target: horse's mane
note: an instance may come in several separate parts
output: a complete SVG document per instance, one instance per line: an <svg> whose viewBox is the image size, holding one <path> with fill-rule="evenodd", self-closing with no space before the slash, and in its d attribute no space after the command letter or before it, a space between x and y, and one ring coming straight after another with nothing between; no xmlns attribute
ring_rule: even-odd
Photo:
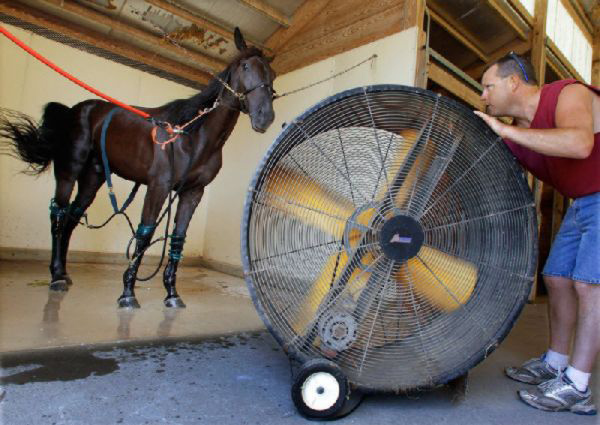
<svg viewBox="0 0 600 425"><path fill-rule="evenodd" d="M175 125L181 125L189 121L195 117L199 110L211 107L223 88L222 85L216 78L212 78L206 87L200 92L187 99L180 99L174 100L162 106L163 119ZM239 62L250 57L257 56L264 57L262 51L255 47L248 47L238 54L227 67L227 68L218 74L222 80L228 82L231 75L232 70L238 66ZM202 124L203 118L201 118L185 129L189 131L192 131Z"/></svg>

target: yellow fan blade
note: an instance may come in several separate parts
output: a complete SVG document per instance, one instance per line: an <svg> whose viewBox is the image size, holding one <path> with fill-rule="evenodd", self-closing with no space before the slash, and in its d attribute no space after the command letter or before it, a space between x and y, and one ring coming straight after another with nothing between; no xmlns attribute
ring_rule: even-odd
<svg viewBox="0 0 600 425"><path fill-rule="evenodd" d="M477 281L477 267L472 263L431 248L423 246L418 254L424 262L415 257L407 261L408 265L403 265L397 275L398 283L409 284L409 279L412 283L415 291L436 307L446 312L454 311L467 302L471 296ZM427 263L428 268L423 263Z"/></svg>
<svg viewBox="0 0 600 425"><path fill-rule="evenodd" d="M434 155L419 155L405 177L401 187L397 189L394 198L394 206L401 208L405 206L411 195L415 181L419 175L429 168ZM386 168L388 183L391 185L404 163L409 152L418 139L420 132L413 129L405 129L398 134L403 138L404 148L397 151L393 159ZM388 189L387 185L383 185L378 192L376 199L381 202ZM435 145L429 141L427 145L431 148Z"/></svg>
<svg viewBox="0 0 600 425"><path fill-rule="evenodd" d="M267 193L273 195L269 200L270 205L308 224L324 231L338 239L342 237L346 221L354 212L354 208L351 202L329 191L304 175L277 165L269 176L264 188Z"/></svg>
<svg viewBox="0 0 600 425"><path fill-rule="evenodd" d="M320 274L314 281L302 303L299 307L295 322L292 326L296 333L300 335L310 331L306 328L315 317L318 309L331 289L332 282L335 270L335 279L337 280L349 261L348 256L344 250L339 255L339 261L337 253L331 255L327 261ZM346 294L357 298L362 289L370 278L371 272L356 267L352 273L346 284L345 290ZM371 254L366 254L361 261L367 266L374 260Z"/></svg>

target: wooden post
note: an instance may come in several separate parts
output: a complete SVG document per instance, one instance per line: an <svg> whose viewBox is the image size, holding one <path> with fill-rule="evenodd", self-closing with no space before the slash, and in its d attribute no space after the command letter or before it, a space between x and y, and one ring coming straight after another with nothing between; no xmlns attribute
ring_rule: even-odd
<svg viewBox="0 0 600 425"><path fill-rule="evenodd" d="M417 46L417 54L415 74L414 83L415 87L426 88L427 84L428 74L427 35L424 21L425 19L425 0L417 0L416 5L416 25L418 29Z"/></svg>
<svg viewBox="0 0 600 425"><path fill-rule="evenodd" d="M546 56L545 52L547 0L535 0L534 22L531 51L531 62L533 66L537 80L541 87L544 83L545 79L545 74ZM538 269L535 274L533 286L529 298L529 302L535 302L535 298L538 291L539 281L542 278L540 272L548 252L549 245L547 240L552 227L548 225L542 206L544 198L544 184L540 181L536 179L533 185L534 196L538 221L538 238L539 244Z"/></svg>

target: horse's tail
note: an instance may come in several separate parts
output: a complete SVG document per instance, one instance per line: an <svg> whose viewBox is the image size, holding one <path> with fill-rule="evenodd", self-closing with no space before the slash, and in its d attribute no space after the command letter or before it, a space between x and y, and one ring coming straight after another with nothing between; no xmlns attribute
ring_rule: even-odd
<svg viewBox="0 0 600 425"><path fill-rule="evenodd" d="M41 124L35 123L32 118L19 112L4 109L0 111L0 139L7 139L15 156L28 163L31 169L25 172L36 175L44 172L64 147L67 140L68 130L71 126L71 109L61 103L51 102L45 106Z"/></svg>

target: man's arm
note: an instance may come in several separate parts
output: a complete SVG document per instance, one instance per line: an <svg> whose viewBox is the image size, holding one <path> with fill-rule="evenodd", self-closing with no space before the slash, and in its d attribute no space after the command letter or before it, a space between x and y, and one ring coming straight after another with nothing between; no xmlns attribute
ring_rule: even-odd
<svg viewBox="0 0 600 425"><path fill-rule="evenodd" d="M589 89L580 84L571 84L562 90L558 100L555 119L557 128L553 129L531 129L518 127L505 124L495 118L481 112L475 111L500 137L509 139L520 145L537 152L551 156L583 159L591 154L594 144L593 121L593 112L592 108L593 94Z"/></svg>

